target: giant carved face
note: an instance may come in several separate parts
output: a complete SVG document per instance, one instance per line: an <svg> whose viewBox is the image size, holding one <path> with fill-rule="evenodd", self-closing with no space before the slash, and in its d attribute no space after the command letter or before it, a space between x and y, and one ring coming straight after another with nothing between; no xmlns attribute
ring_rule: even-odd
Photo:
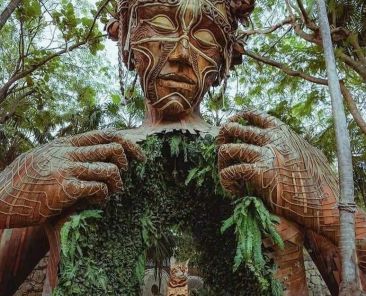
<svg viewBox="0 0 366 296"><path fill-rule="evenodd" d="M174 119L185 116L195 111L206 91L220 76L227 62L230 46L229 33L231 29L228 19L225 1L191 0L160 0L156 1L142 0L136 0L130 9L129 34L134 63L138 72L149 108L155 109L163 118Z"/></svg>

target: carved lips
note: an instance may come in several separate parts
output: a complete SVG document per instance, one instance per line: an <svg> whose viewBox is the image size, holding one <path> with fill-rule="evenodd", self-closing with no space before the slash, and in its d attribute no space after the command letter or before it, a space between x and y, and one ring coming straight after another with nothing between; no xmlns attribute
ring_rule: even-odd
<svg viewBox="0 0 366 296"><path fill-rule="evenodd" d="M158 78L160 79L173 81L178 82L186 83L187 84L194 85L197 83L190 78L188 76L176 74L177 73L167 73L169 74L160 75Z"/></svg>

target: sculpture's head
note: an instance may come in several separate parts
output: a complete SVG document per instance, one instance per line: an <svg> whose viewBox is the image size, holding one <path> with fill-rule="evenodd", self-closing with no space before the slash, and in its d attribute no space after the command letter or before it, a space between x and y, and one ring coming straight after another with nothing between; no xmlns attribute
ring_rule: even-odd
<svg viewBox="0 0 366 296"><path fill-rule="evenodd" d="M233 63L241 60L240 47L234 36L238 21L246 18L253 8L254 0L133 0L128 1L122 0L119 4L119 38L122 49L120 53L129 69L136 69L143 88L150 117L154 122L164 119L172 121L178 120L193 114L199 114L199 105L208 88L224 79Z"/></svg>

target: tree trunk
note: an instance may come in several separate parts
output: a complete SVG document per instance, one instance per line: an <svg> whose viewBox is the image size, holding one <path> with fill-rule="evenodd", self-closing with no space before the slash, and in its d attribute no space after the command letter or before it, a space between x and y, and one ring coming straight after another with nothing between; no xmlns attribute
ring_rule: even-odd
<svg viewBox="0 0 366 296"><path fill-rule="evenodd" d="M340 176L340 199L339 203L340 217L340 232L339 247L341 255L342 271L342 281L340 289L340 295L355 295L350 291L359 288L358 272L355 245L355 222L354 215L356 208L354 201L354 188L353 177L352 156L350 142L340 86L337 71L326 8L324 0L317 0L318 5L319 19L327 69L329 89L332 102L332 107L335 126L337 147L339 178Z"/></svg>
<svg viewBox="0 0 366 296"><path fill-rule="evenodd" d="M23 0L11 0L10 2L1 14L0 17L0 32L1 30L9 18L16 8L20 3Z"/></svg>

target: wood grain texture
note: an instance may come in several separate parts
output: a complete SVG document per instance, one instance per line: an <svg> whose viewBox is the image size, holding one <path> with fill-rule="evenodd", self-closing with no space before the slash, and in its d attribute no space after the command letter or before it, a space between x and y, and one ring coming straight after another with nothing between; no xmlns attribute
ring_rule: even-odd
<svg viewBox="0 0 366 296"><path fill-rule="evenodd" d="M48 240L43 227L37 226L25 228L0 230L0 295L9 296L16 292L18 288L41 259L44 257L48 250Z"/></svg>

